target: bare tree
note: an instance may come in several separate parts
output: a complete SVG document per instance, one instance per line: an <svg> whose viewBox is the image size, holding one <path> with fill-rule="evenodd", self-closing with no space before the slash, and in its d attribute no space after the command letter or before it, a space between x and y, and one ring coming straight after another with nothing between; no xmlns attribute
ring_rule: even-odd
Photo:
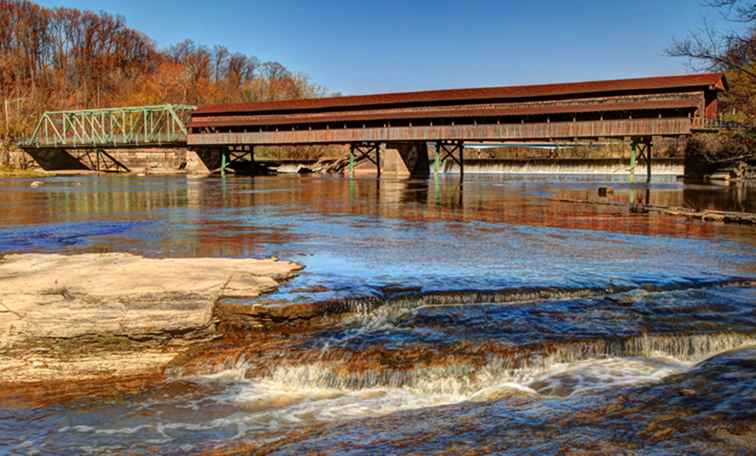
<svg viewBox="0 0 756 456"><path fill-rule="evenodd" d="M756 3L738 0L709 0L704 4L713 8L720 8L723 15L729 20L737 22L752 23L756 20Z"/></svg>
<svg viewBox="0 0 756 456"><path fill-rule="evenodd" d="M756 58L756 1L750 0L708 0L705 5L715 9L728 21L738 26L739 30L717 31L709 23L705 23L700 30L691 33L686 39L676 40L666 52L668 56L689 58L693 68L721 71L732 71L744 74L749 78L756 80L756 69L754 65Z"/></svg>
<svg viewBox="0 0 756 456"><path fill-rule="evenodd" d="M230 54L229 50L225 47L220 45L216 45L213 49L214 76L213 80L216 82L221 81L225 76L226 69L228 62Z"/></svg>

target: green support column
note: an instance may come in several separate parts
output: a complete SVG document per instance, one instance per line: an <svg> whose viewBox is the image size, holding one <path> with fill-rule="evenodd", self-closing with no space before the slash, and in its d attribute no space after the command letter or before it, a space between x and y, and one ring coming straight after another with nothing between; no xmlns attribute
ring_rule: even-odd
<svg viewBox="0 0 756 456"><path fill-rule="evenodd" d="M227 156L228 152L224 150L222 151L221 152L221 165L220 172L222 177L225 177L225 172L227 165Z"/></svg>
<svg viewBox="0 0 756 456"><path fill-rule="evenodd" d="M460 160L459 165L460 163L460 182L461 184L464 178L464 144L461 140L458 144L458 147Z"/></svg>
<svg viewBox="0 0 756 456"><path fill-rule="evenodd" d="M440 147L441 147L440 143L436 143L435 151L434 168L434 176L438 176L440 172Z"/></svg>
<svg viewBox="0 0 756 456"><path fill-rule="evenodd" d="M645 154L647 169L647 183L651 184L652 170L652 138L647 138L645 145Z"/></svg>
<svg viewBox="0 0 756 456"><path fill-rule="evenodd" d="M629 179L630 183L635 183L635 170L637 162L637 144L636 139L633 139L631 143L631 153L629 174ZM637 196L636 191L634 186L631 186L629 193L629 200L628 202L630 206L632 211L636 204L637 200Z"/></svg>
<svg viewBox="0 0 756 456"><path fill-rule="evenodd" d="M631 149L630 166L629 173L630 171L630 176L634 178L636 165L638 163L636 162L637 158L636 156L637 150L637 144L635 140L633 140L631 144Z"/></svg>
<svg viewBox="0 0 756 456"><path fill-rule="evenodd" d="M352 144L350 147L348 159L349 160L348 165L348 170L350 177L354 177L355 168L354 157L354 147Z"/></svg>

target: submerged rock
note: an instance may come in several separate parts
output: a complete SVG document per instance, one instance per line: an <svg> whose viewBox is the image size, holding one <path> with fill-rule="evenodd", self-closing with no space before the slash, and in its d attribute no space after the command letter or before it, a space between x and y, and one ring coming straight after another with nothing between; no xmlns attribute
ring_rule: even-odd
<svg viewBox="0 0 756 456"><path fill-rule="evenodd" d="M4 373L2 382L26 382L38 380L127 374L134 375L161 368L189 343L215 337L214 306L220 296L254 297L277 288L279 282L292 276L301 267L293 263L275 260L205 258L191 259L151 259L123 253L73 255L41 254L6 255L0 262L0 369Z"/></svg>
<svg viewBox="0 0 756 456"><path fill-rule="evenodd" d="M614 189L610 187L599 187L598 190L598 196L601 197L606 197L609 195L614 194Z"/></svg>

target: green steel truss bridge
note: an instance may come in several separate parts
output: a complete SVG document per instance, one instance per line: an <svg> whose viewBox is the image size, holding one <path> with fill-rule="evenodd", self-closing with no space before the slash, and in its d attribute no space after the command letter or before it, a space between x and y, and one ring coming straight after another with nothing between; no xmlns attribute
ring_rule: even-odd
<svg viewBox="0 0 756 456"><path fill-rule="evenodd" d="M190 115L196 109L194 105L163 105L58 111L49 111L42 114L31 137L20 143L20 147L25 150L44 149L85 149L94 150L136 148L169 147L185 146L187 139L187 126Z"/></svg>

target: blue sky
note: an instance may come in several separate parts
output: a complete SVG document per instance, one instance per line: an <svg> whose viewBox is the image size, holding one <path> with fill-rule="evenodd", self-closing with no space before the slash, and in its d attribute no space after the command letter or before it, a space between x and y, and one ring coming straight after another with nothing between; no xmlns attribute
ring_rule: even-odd
<svg viewBox="0 0 756 456"><path fill-rule="evenodd" d="M277 60L293 70L305 73L332 92L349 94L442 88L504 85L602 79L689 72L686 60L665 57L664 50L675 37L680 38L702 25L705 18L715 25L722 22L717 13L703 6L699 0L572 1L566 0L431 1L287 0L261 1L225 0L40 0L44 6L68 6L123 15L130 26L148 34L162 48L187 38L209 46L217 44L266 60Z"/></svg>

